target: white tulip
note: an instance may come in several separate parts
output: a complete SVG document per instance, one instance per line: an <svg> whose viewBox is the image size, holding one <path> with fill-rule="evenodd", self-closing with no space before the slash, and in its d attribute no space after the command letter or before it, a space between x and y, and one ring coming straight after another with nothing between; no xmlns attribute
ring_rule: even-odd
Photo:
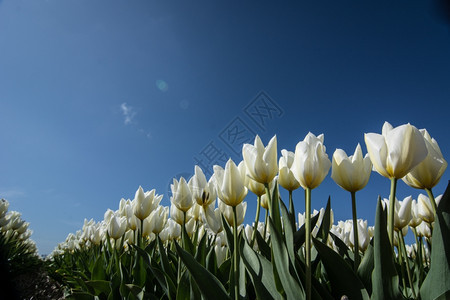
<svg viewBox="0 0 450 300"><path fill-rule="evenodd" d="M409 124L402 125L395 128L387 122L385 122L382 129L382 134L370 133L365 133L365 141L369 155L375 170L384 177L400 179L426 158L428 151L423 136L417 128Z"/></svg>

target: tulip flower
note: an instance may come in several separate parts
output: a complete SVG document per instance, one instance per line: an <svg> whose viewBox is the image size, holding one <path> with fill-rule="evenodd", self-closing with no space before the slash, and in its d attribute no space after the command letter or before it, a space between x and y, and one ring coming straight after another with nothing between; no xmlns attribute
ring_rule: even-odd
<svg viewBox="0 0 450 300"><path fill-rule="evenodd" d="M435 217L435 216L430 198L429 198L423 194L419 194L418 199L417 205L418 205L417 209L417 213L420 218L424 221L430 224L434 223Z"/></svg>
<svg viewBox="0 0 450 300"><path fill-rule="evenodd" d="M242 150L243 158L248 171L249 177L258 182L264 184L269 184L276 175L278 171L277 162L277 140L275 135L271 140L265 148L259 136L257 135L255 138L254 145L248 144L244 144Z"/></svg>
<svg viewBox="0 0 450 300"><path fill-rule="evenodd" d="M419 130L423 136L428 152L428 154L425 159L410 171L402 180L411 187L425 190L430 198L433 209L433 213L436 213L436 201L432 192L432 188L437 185L441 178L447 167L447 163L443 156L441 151L435 139L433 139L425 129Z"/></svg>
<svg viewBox="0 0 450 300"><path fill-rule="evenodd" d="M221 217L219 208L214 209L213 205L211 205L206 209L204 210L203 217L203 222L208 225L209 229L216 234L222 230L223 229L222 224Z"/></svg>
<svg viewBox="0 0 450 300"><path fill-rule="evenodd" d="M200 205L205 207L209 205L216 200L216 193L214 179L212 176L208 182L201 168L196 165L194 171L194 176L192 176L188 183L188 185L192 194L192 198Z"/></svg>
<svg viewBox="0 0 450 300"><path fill-rule="evenodd" d="M367 153L363 158L363 156L360 144L358 144L353 155L348 157L346 153L342 149L338 149L334 152L332 160L332 171L331 178L342 188L350 192L355 192L360 190L365 187L369 180L372 167L369 155Z"/></svg>
<svg viewBox="0 0 450 300"><path fill-rule="evenodd" d="M222 202L219 202L218 207L222 214L230 225L231 226L235 227L234 224L235 224L233 214L233 207L227 205ZM243 202L236 206L237 216L237 226L241 225L242 224L244 220L247 207L247 202Z"/></svg>
<svg viewBox="0 0 450 300"><path fill-rule="evenodd" d="M316 137L313 133L308 133L303 141L300 141L296 146L294 159L291 170L297 180L306 192L305 210L306 216L305 228L306 232L305 246L306 248L306 298L311 300L311 241L310 230L311 194L311 190L320 185L328 173L331 166L331 162L326 153L326 149L323 143L324 139L324 135L322 134Z"/></svg>
<svg viewBox="0 0 450 300"><path fill-rule="evenodd" d="M293 191L300 187L300 183L298 181L295 177L293 172L291 170L295 157L295 153L284 149L281 151L282 155L279 160L279 170L278 183L284 188L289 191Z"/></svg>
<svg viewBox="0 0 450 300"><path fill-rule="evenodd" d="M416 127L409 124L402 125L395 128L389 123L385 122L382 129L382 134L370 133L365 133L365 140L369 155L375 170L384 177L401 179L426 158L428 152L426 144L422 135Z"/></svg>
<svg viewBox="0 0 450 300"><path fill-rule="evenodd" d="M425 159L415 167L404 177L403 176L403 181L413 188L422 189L432 189L440 180L447 167L447 163L443 156L438 144L435 139L430 136L426 129L419 130L423 136L428 153Z"/></svg>
<svg viewBox="0 0 450 300"><path fill-rule="evenodd" d="M292 191L300 187L300 184L295 177L291 169L295 157L295 153L284 149L281 151L282 155L279 160L279 168L278 183L284 188L289 191L289 213L294 216L295 211L292 196Z"/></svg>
<svg viewBox="0 0 450 300"><path fill-rule="evenodd" d="M364 137L367 149L374 168L381 175L391 180L391 189L389 202L390 212L394 211L396 187L397 180L404 177L415 167L425 159L428 153L427 147L423 136L417 128L409 124L402 125L395 128L389 123L385 122L382 129L382 134L370 133L366 133ZM388 214L388 232L391 243L393 243L394 229L394 213Z"/></svg>
<svg viewBox="0 0 450 300"><path fill-rule="evenodd" d="M2 199L0 201L0 218L4 216L8 210L9 204L8 200Z"/></svg>
<svg viewBox="0 0 450 300"><path fill-rule="evenodd" d="M296 147L294 159L291 170L297 180L304 189L313 189L319 186L328 173L331 166L331 163L326 153L326 149L323 143L324 139L324 135L322 134L316 137L313 133L308 133L304 140L298 143Z"/></svg>
<svg viewBox="0 0 450 300"><path fill-rule="evenodd" d="M152 211L158 206L163 196L155 194L155 189L148 192L144 192L141 185L136 192L135 197L133 201L133 210L135 215L138 219L142 221L149 216Z"/></svg>
<svg viewBox="0 0 450 300"><path fill-rule="evenodd" d="M412 200L411 207L411 219L408 225L414 230L422 221L422 219L420 215L419 214L419 206L417 201L416 200Z"/></svg>
<svg viewBox="0 0 450 300"><path fill-rule="evenodd" d="M114 213L111 217L109 221L108 228L108 232L109 236L115 240L121 238L124 234L127 228L127 221L125 217L124 216L120 216L118 213Z"/></svg>
<svg viewBox="0 0 450 300"><path fill-rule="evenodd" d="M173 184L171 184L172 198L171 196L171 203L177 207L177 208L185 213L191 208L194 203L193 201L192 194L186 181L183 177L181 177L179 183L174 177L173 182Z"/></svg>
<svg viewBox="0 0 450 300"><path fill-rule="evenodd" d="M403 199L405 200L399 201L396 197L395 201L394 220L394 228L396 231L400 231L405 227L408 225L411 220L412 216L411 211L412 202L412 198L413 197L409 196L405 198ZM383 203L385 207L388 211L388 213L390 213L389 200L387 199L383 199Z"/></svg>
<svg viewBox="0 0 450 300"><path fill-rule="evenodd" d="M164 207L160 205L155 209L149 217L150 225L151 229L154 234L159 234L164 228L167 221L167 218L169 213L169 209L168 207Z"/></svg>
<svg viewBox="0 0 450 300"><path fill-rule="evenodd" d="M225 169L217 165L214 166L214 175L216 183L216 187L218 196L221 201L230 206L234 207L240 204L243 200L247 194L248 190L244 184L245 178L245 173L240 170L230 158L226 164Z"/></svg>
<svg viewBox="0 0 450 300"><path fill-rule="evenodd" d="M348 157L344 150L338 149L334 152L332 160L332 172L331 177L339 186L351 193L352 205L353 227L353 239L357 245L358 243L358 235L359 231L357 228L358 225L356 212L356 199L355 192L365 187L369 180L372 167L372 164L368 155L363 156L360 144L358 144L353 155ZM354 247L354 258L355 256L354 265L354 269L357 270L359 266L360 259L358 247Z"/></svg>

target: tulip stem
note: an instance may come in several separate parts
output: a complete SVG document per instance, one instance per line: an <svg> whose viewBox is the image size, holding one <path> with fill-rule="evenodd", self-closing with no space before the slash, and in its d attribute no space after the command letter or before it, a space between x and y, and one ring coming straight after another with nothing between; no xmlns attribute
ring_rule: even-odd
<svg viewBox="0 0 450 300"><path fill-rule="evenodd" d="M416 299L416 295L410 271L409 262L408 257L406 252L406 248L403 235L400 230L399 232L398 237L399 238L399 242L401 249L402 253L403 251L403 256L406 263L406 267L408 278L409 284L412 291L413 297L415 299Z"/></svg>
<svg viewBox="0 0 450 300"><path fill-rule="evenodd" d="M396 191L397 179L395 178L391 178L391 185L390 194L389 205L389 209L388 213L389 213L388 225L389 241L390 239L392 249L394 249L394 225L395 205L395 197Z"/></svg>
<svg viewBox="0 0 450 300"><path fill-rule="evenodd" d="M305 241L306 263L306 299L309 300L311 299L311 189L306 187L305 193L306 197L305 202L305 225L306 237Z"/></svg>
<svg viewBox="0 0 450 300"><path fill-rule="evenodd" d="M360 262L359 248L358 231L357 215L356 204L356 192L352 191L351 193L352 203L352 213L353 221L354 245L354 271L356 272L358 269Z"/></svg>
<svg viewBox="0 0 450 300"><path fill-rule="evenodd" d="M239 293L238 262L238 256L237 231L237 211L236 206L233 206L233 218L234 216L233 223L233 237L234 245L233 253L233 262L234 282L234 287L235 299L238 300L239 298Z"/></svg>
<svg viewBox="0 0 450 300"><path fill-rule="evenodd" d="M293 200L292 194L292 190L289 190L289 214L291 219L291 223L295 226L295 210Z"/></svg>
<svg viewBox="0 0 450 300"><path fill-rule="evenodd" d="M266 240L266 236L268 223L268 214L269 212L267 208L265 211L265 220L264 224L263 239Z"/></svg>
<svg viewBox="0 0 450 300"><path fill-rule="evenodd" d="M258 228L259 219L260 215L261 200L261 196L258 196L257 201L257 208L255 220L252 236L252 238L250 246L253 248L254 243L256 238L256 232Z"/></svg>
<svg viewBox="0 0 450 300"><path fill-rule="evenodd" d="M427 193L431 203L434 211L434 215L436 215L437 210L437 206L434 195L433 194L431 189L425 188L427 189L425 189Z"/></svg>

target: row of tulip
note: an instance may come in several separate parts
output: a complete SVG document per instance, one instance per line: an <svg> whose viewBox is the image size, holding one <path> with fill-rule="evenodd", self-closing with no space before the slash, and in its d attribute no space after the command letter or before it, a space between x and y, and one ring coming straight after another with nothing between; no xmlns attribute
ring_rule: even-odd
<svg viewBox="0 0 450 300"><path fill-rule="evenodd" d="M153 190L145 192L140 186L133 200L122 199L117 211L107 210L102 222L86 221L83 228L60 244L50 256L62 276L70 279L73 294L112 295L119 297L138 297L159 292L169 298L178 297L180 283L188 282L190 294L208 296L212 287L227 291L224 295L237 299L245 295L248 287L257 296L286 297L302 295L307 299L320 294L322 298L340 291L326 285L332 270L318 268L334 255L325 249L332 249L345 264L350 263L354 271L348 277L357 276L361 267L367 268L366 257L372 257L372 267L364 271L372 276L381 272L374 265L373 252L383 251L383 258L394 255L394 245L398 248L393 273L379 275L382 281L387 276L397 276L395 268L400 265L402 282L397 287L403 296L416 298L430 263L431 234L440 197L434 198L432 189L439 181L447 165L435 140L425 131L408 124L394 128L386 121L381 134L369 133L364 136L368 152L364 157L359 144L351 157L341 149L335 150L331 162L326 153L323 135L316 136L310 133L296 147L295 152L284 150L278 162L276 136L265 146L257 135L254 144L243 144L243 161L237 165L230 159L224 167L214 165L214 174L208 181L200 168L196 165L194 176L187 181L183 178L173 180L171 207L160 206L162 197ZM329 205L319 213L311 215L311 190L318 187L331 169L331 179L351 194L353 219L333 225L332 211ZM367 221L357 219L355 193L367 185L372 169L391 180L390 198L380 202L377 214L378 228L367 227ZM409 196L402 201L396 200L395 193L398 178L414 188L424 189L429 196L419 195L417 202ZM257 195L257 210L254 225L243 225L247 204L244 200L249 190ZM305 213L299 216L296 224L292 191L300 187L305 190ZM405 246L402 233L412 227L417 242L415 246ZM358 278L368 285L358 293L353 290L342 291L365 298L372 289L372 282ZM288 209L279 197L278 184L290 192ZM387 243L376 245L383 237L383 214L387 214ZM418 262L414 264L421 277L414 278L410 264L417 258ZM206 275L212 276L209 287L198 281ZM255 273L255 263L265 265L262 269L263 275ZM266 210L265 222L260 223L260 206ZM84 270L84 282L76 278L82 272L73 273L73 269ZM271 285L272 289L259 290L262 283ZM375 298L384 292L374 289L371 296ZM156 282L159 287L150 291L149 282ZM141 270L153 274L149 280ZM398 292L394 286L391 297ZM318 287L318 280L326 287ZM124 275L124 269L129 269L128 275ZM106 273L97 270L102 266ZM96 277L100 272L101 282ZM83 264L76 258L83 258ZM206 252L210 260L206 262Z"/></svg>
<svg viewBox="0 0 450 300"><path fill-rule="evenodd" d="M42 265L42 261L38 255L36 244L30 237L33 233L29 228L29 223L22 219L21 214L16 211L9 211L9 201L0 198L0 269L1 293L0 298L4 297L6 299L15 295L17 289L16 282L17 277L34 270L38 268Z"/></svg>

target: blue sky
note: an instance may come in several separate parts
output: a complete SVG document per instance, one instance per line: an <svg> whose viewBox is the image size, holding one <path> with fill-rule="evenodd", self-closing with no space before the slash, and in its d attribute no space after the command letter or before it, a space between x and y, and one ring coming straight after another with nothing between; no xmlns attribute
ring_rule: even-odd
<svg viewBox="0 0 450 300"><path fill-rule="evenodd" d="M48 253L71 232L80 229L84 218L100 221L107 208L117 209L120 198L133 198L138 186L164 194L163 203L169 205L168 187L173 177L192 174L197 159L209 166L226 156L241 161L241 155L234 152L240 142L259 134L265 144L276 133L279 149L294 151L296 145L309 131L324 135L329 158L338 147L352 154L358 142L366 152L363 135L367 132L380 132L385 120L396 126L409 122L419 128L426 128L438 142L447 161L450 150L448 117L450 94L450 24L433 1L375 1L297 1L278 3L274 1L196 1L16 0L1 0L0 7L0 196L9 200L11 210L19 210L30 225L41 254ZM349 194L339 188L329 177L313 193L313 208L320 209L330 194L336 219L352 218ZM357 194L359 216L373 223L377 196L388 197L389 181L374 172L367 188ZM416 198L419 192L400 182L398 194L401 199L409 195ZM249 193L247 219L248 224L254 217L256 198ZM304 211L303 191L293 192L297 211ZM434 193L443 193L450 175L447 170Z"/></svg>

